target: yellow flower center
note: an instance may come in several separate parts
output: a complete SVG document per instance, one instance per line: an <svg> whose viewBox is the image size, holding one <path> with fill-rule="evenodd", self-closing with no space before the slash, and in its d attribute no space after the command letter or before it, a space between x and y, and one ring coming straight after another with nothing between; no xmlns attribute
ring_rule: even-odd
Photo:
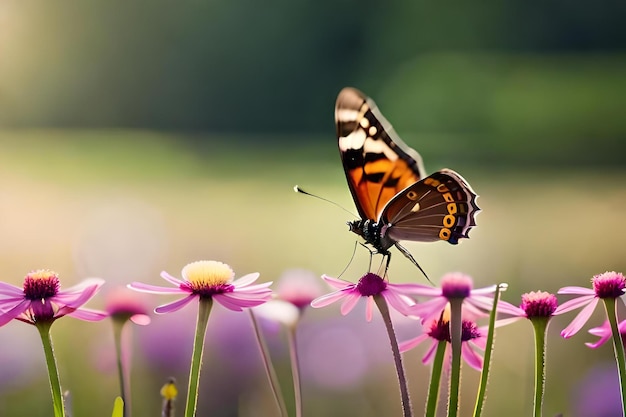
<svg viewBox="0 0 626 417"><path fill-rule="evenodd" d="M202 288L213 288L228 284L234 279L234 272L229 265L218 261L198 261L189 264L184 267L182 271L182 276L186 281L190 283L192 287L197 289Z"/></svg>

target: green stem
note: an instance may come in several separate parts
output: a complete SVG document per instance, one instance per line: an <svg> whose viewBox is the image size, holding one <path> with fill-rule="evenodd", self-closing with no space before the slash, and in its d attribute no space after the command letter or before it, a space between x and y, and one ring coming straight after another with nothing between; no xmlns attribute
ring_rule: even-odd
<svg viewBox="0 0 626 417"><path fill-rule="evenodd" d="M449 300L450 306L450 329L452 356L448 405L448 417L456 417L458 413L459 401L461 365L462 329L462 298L454 298Z"/></svg>
<svg viewBox="0 0 626 417"><path fill-rule="evenodd" d="M387 331L391 346L400 388L403 413L403 417L410 417L413 415L411 405L407 381L395 333L391 319L388 306L383 296L379 294L374 296L374 300L381 313Z"/></svg>
<svg viewBox="0 0 626 417"><path fill-rule="evenodd" d="M491 356L493 351L493 347L495 330L495 324L497 313L497 307L499 300L501 290L506 288L506 284L499 284L496 289L494 296L493 306L490 313L488 330L483 362L483 368L481 374L481 378L473 415L475 417L481 417L482 412L491 363Z"/></svg>
<svg viewBox="0 0 626 417"><path fill-rule="evenodd" d="M262 359L266 374L267 375L271 390L278 408L279 408L281 417L288 417L286 406L277 377L266 342L261 333L255 316L252 309L248 309L258 346L261 352Z"/></svg>
<svg viewBox="0 0 626 417"><path fill-rule="evenodd" d="M620 388L622 404L622 415L626 415L626 371L624 347L619 329L617 316L616 312L617 306L615 298L605 298L603 299L608 320L610 324L612 335L615 356L618 369L620 384Z"/></svg>
<svg viewBox="0 0 626 417"><path fill-rule="evenodd" d="M443 341L438 342L437 348L431 372L431 377L426 405L425 417L435 417L436 415L439 396L439 387L440 389L442 370L444 365L445 353L448 341L443 340Z"/></svg>
<svg viewBox="0 0 626 417"><path fill-rule="evenodd" d="M301 383L300 376L298 355L296 345L296 326L290 326L288 334L289 340L289 345L291 365L294 388L294 392L296 413L296 417L302 417L302 400Z"/></svg>
<svg viewBox="0 0 626 417"><path fill-rule="evenodd" d="M185 417L194 417L196 412L200 372L204 347L204 341L209 317L213 302L212 298L208 298L200 297L198 313L196 330L193 349L188 388L185 412Z"/></svg>
<svg viewBox="0 0 626 417"><path fill-rule="evenodd" d="M535 317L530 319L532 324L533 324L535 336L535 391L533 417L539 417L542 415L542 406L545 388L545 365L546 343L545 336L549 317Z"/></svg>
<svg viewBox="0 0 626 417"><path fill-rule="evenodd" d="M58 370L50 333L50 329L52 322L38 322L36 326L40 334L43 346L48 371L49 379L53 402L54 414L55 417L65 417L65 411Z"/></svg>
<svg viewBox="0 0 626 417"><path fill-rule="evenodd" d="M122 340L122 333L126 320L113 319L113 329L115 349L116 351L118 376L120 391L120 396L123 401L123 417L129 417L129 399L127 393L126 376L123 363Z"/></svg>

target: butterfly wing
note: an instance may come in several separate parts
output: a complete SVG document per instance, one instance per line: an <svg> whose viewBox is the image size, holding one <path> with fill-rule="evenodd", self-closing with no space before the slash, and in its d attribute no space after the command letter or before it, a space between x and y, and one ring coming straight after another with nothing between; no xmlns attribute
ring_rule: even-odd
<svg viewBox="0 0 626 417"><path fill-rule="evenodd" d="M390 124L379 111L375 103L361 92L353 88L347 87L340 92L337 98L335 110L335 119L340 153L350 190L361 218L377 220L387 203L398 193L425 176L422 160L419 154L404 143L395 133Z"/></svg>
<svg viewBox="0 0 626 417"><path fill-rule="evenodd" d="M441 240L447 241L452 244L457 244L460 238L468 238L470 229L476 225L475 217L480 209L476 203L477 196L466 181L457 173L448 169L444 169L433 174L416 183L409 186L396 195L387 205L381 215L379 223L388 225L384 232L387 237L396 241L405 240L425 242Z"/></svg>

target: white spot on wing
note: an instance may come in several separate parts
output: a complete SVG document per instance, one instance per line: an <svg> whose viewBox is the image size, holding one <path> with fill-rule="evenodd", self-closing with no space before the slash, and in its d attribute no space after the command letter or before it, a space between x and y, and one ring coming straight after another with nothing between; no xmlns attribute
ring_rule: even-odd
<svg viewBox="0 0 626 417"><path fill-rule="evenodd" d="M398 158L398 154L391 149L383 140L378 140L368 137L364 144L364 153L382 153L390 160L395 162Z"/></svg>
<svg viewBox="0 0 626 417"><path fill-rule="evenodd" d="M342 108L336 110L336 120L340 122L352 122L356 121L359 116L359 111L355 109Z"/></svg>
<svg viewBox="0 0 626 417"><path fill-rule="evenodd" d="M416 212L420 210L420 206L419 202L417 203L416 203L410 211L412 212Z"/></svg>
<svg viewBox="0 0 626 417"><path fill-rule="evenodd" d="M364 117L360 119L359 124L365 129L367 129L369 125L369 120L366 118Z"/></svg>
<svg viewBox="0 0 626 417"><path fill-rule="evenodd" d="M370 126L369 131L369 135L372 136L376 135L377 131L377 128L374 126Z"/></svg>
<svg viewBox="0 0 626 417"><path fill-rule="evenodd" d="M363 147L367 137L365 133L362 129L357 129L347 136L339 138L339 147L341 151L346 151L352 149L359 149Z"/></svg>

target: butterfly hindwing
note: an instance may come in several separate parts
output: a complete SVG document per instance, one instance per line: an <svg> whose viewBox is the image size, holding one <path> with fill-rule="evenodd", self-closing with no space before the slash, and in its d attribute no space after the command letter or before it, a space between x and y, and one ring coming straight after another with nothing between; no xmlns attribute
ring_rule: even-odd
<svg viewBox="0 0 626 417"><path fill-rule="evenodd" d="M396 135L391 126L378 110L374 102L355 88L345 88L339 93L336 103L335 116L339 148L348 183L360 216L364 219L377 220L386 204L399 192L425 176L421 156L408 146Z"/></svg>
<svg viewBox="0 0 626 417"><path fill-rule="evenodd" d="M475 224L475 214L480 210L476 204L476 195L466 181L458 174L452 170L444 169L433 174L401 191L386 206L378 223L388 225L385 233L392 239L396 241L401 240L420 241L424 242L442 240L446 241L452 244L457 244L460 238L468 238L469 231Z"/></svg>

